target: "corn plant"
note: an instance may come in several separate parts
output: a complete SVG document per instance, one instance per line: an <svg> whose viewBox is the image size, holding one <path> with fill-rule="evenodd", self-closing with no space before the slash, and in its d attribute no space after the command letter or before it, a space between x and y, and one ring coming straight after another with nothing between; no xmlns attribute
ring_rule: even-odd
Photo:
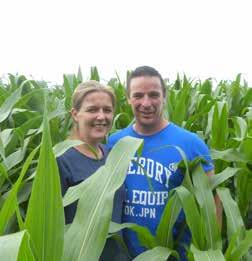
<svg viewBox="0 0 252 261"><path fill-rule="evenodd" d="M121 161L117 157L122 154L129 161L141 142L137 141L124 141L111 155L110 164L101 169L91 178L69 190L62 203L55 157L70 147L79 144L81 141L66 141L71 124L71 118L69 112L71 108L71 97L76 87L84 78L79 67L77 75L63 75L63 85L50 86L45 82L30 80L23 76L9 75L8 82L0 81L0 254L1 260L62 260L77 259L97 260L104 246L109 226L114 191L123 181L128 162ZM167 82L167 99L165 113L172 121L197 134L209 145L214 162L216 175L208 181L204 179L201 167L184 167L185 173L184 183L172 192L155 235L151 234L147 229L133 224L111 224L110 229L111 235L122 228L129 228L138 233L140 243L148 249L135 260L166 260L171 256L178 258L176 250L177 243L172 236L172 229L181 210L185 213L186 222L192 232L192 242L187 251L189 260L204 260L208 257L212 260L250 260L249 248L251 248L252 206L252 90L246 82L242 83L240 74L234 81L220 81L215 88L213 79L203 81L195 81L179 75L174 83ZM125 83L116 76L107 82L115 92L117 99L115 118L111 132L125 127L135 119L127 101ZM75 219L72 226L65 228L62 207L78 199L79 202ZM213 189L218 194L223 204L225 214L222 230L217 226L213 201ZM101 190L105 198L96 194L98 209L93 209L91 205L85 203L85 199L94 191ZM92 67L88 79L101 80L96 67ZM106 218L99 221L102 204L106 204ZM102 232L100 241L94 239L98 230ZM77 234L79 243L73 246L72 239ZM82 222L84 216L90 220L89 224ZM45 94L47 98L46 104L41 99ZM102 183L107 184L106 189L100 187ZM122 173L115 179L115 172ZM107 170L114 174L109 176Z"/></svg>

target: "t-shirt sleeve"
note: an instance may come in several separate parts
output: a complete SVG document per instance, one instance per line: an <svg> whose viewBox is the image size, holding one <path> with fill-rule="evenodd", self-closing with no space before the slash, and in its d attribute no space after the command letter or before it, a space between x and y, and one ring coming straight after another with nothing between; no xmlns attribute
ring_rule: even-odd
<svg viewBox="0 0 252 261"><path fill-rule="evenodd" d="M112 149L115 144L117 140L115 137L115 135L110 135L112 136L109 136L106 145L105 143L105 148L109 151Z"/></svg>
<svg viewBox="0 0 252 261"><path fill-rule="evenodd" d="M208 172L214 169L214 165L212 160L208 146L204 143L204 141L195 134L195 139L193 139L193 143L192 145L193 151L191 160L195 159L196 157L200 157L204 158L207 162L206 163L202 163L202 166L205 172Z"/></svg>

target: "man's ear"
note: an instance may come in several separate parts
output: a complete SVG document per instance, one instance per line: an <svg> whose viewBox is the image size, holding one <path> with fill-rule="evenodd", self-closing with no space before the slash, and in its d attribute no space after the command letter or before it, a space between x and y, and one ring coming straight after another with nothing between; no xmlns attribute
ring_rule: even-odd
<svg viewBox="0 0 252 261"><path fill-rule="evenodd" d="M127 96L127 101L131 106L130 95L130 94L127 90L126 98Z"/></svg>

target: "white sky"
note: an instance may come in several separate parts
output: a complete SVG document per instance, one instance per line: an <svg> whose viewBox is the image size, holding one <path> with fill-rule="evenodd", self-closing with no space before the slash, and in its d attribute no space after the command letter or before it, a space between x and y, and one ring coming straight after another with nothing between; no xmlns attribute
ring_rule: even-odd
<svg viewBox="0 0 252 261"><path fill-rule="evenodd" d="M115 75L116 70L124 81L126 70L135 68L140 65L148 65L156 67L164 77L173 80L177 73L186 73L187 77L204 79L208 77L214 77L218 80L225 79L231 80L240 72L252 87L252 9L249 0L157 0L153 1L145 0L85 0L0 0L0 76L6 73L23 73L27 76L33 75L35 79L42 79L62 83L63 73L76 73L80 64L85 78L88 78L90 67L96 65L102 78L108 80Z"/></svg>

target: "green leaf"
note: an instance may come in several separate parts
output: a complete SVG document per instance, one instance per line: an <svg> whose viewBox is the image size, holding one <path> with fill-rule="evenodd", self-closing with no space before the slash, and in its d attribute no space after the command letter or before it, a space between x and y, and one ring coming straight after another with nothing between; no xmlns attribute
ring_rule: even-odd
<svg viewBox="0 0 252 261"><path fill-rule="evenodd" d="M2 157L2 159L5 159L5 151L4 144L2 140L1 135L0 136L0 157Z"/></svg>
<svg viewBox="0 0 252 261"><path fill-rule="evenodd" d="M192 254L193 252L194 260L197 261L225 261L225 259L220 249L215 250L211 249L210 249L206 251L201 251L196 248L192 245L191 248Z"/></svg>
<svg viewBox="0 0 252 261"><path fill-rule="evenodd" d="M95 66L93 67L91 67L91 71L90 80L95 80L99 82L100 80L100 79L97 67Z"/></svg>
<svg viewBox="0 0 252 261"><path fill-rule="evenodd" d="M242 257L247 254L249 250L252 246L252 229L245 232L245 238L240 242L238 246L235 247L231 255L230 259L227 259L227 261L232 261L241 260Z"/></svg>
<svg viewBox="0 0 252 261"><path fill-rule="evenodd" d="M174 105L174 109L171 116L172 116L172 121L177 124L181 126L183 121L186 120L188 104L190 100L190 90L191 86L190 84L184 76L183 88L178 91L176 95L176 99Z"/></svg>
<svg viewBox="0 0 252 261"><path fill-rule="evenodd" d="M30 137L29 137L24 140L24 146L11 154L7 157L5 158L4 163L7 169L8 170L9 170L21 162L24 158L28 144L30 140Z"/></svg>
<svg viewBox="0 0 252 261"><path fill-rule="evenodd" d="M35 261L35 258L30 245L30 237L28 233L29 232L26 232L22 241L18 256L18 261Z"/></svg>
<svg viewBox="0 0 252 261"><path fill-rule="evenodd" d="M150 250L146 251L139 255L134 259L132 260L137 261L144 261L148 260L155 261L165 261L172 255L177 257L178 259L178 254L176 253L177 252L168 248L158 246Z"/></svg>
<svg viewBox="0 0 252 261"><path fill-rule="evenodd" d="M156 232L156 237L158 242L160 246L168 247L169 248L173 248L173 227L176 221L181 209L181 206L179 198L177 194L173 194L166 204L165 208L163 212L159 223Z"/></svg>
<svg viewBox="0 0 252 261"><path fill-rule="evenodd" d="M229 239L228 244L228 246L225 252L225 258L226 260L230 260L231 254L232 253L235 248L236 250L236 238L239 237L240 237L241 231L237 231L236 233L232 235L231 239Z"/></svg>
<svg viewBox="0 0 252 261"><path fill-rule="evenodd" d="M46 261L61 260L63 250L64 236L64 215L61 195L60 182L56 160L53 153L47 116L46 106L45 105L44 120L44 124L42 141L36 174L33 183L31 196L29 202L25 225L31 236L32 248L36 254L37 260Z"/></svg>
<svg viewBox="0 0 252 261"><path fill-rule="evenodd" d="M222 183L231 177L232 177L238 173L240 170L241 172L241 168L235 168L227 167L227 168L223 170L223 171L219 173L209 177L211 186L212 191L213 190L217 187Z"/></svg>
<svg viewBox="0 0 252 261"><path fill-rule="evenodd" d="M148 249L154 248L154 247L158 246L158 244L155 237L154 237L148 229L148 228L136 224L130 223L128 223L118 224L114 222L110 222L109 231L109 233L115 233L123 229L127 228L132 230L136 233L140 243L141 243L142 246L147 248Z"/></svg>
<svg viewBox="0 0 252 261"><path fill-rule="evenodd" d="M75 88L74 84L73 75L65 75L65 74L63 75L64 81L64 85L63 83L65 94L65 105L64 103L66 111L70 111L71 109L71 107L72 95Z"/></svg>
<svg viewBox="0 0 252 261"><path fill-rule="evenodd" d="M77 140L67 140L63 141L57 144L53 147L53 152L54 150L55 157L59 157L61 155L70 148L76 146L83 144L83 141Z"/></svg>
<svg viewBox="0 0 252 261"><path fill-rule="evenodd" d="M6 99L0 108L0 123L2 122L8 117L12 110L15 104L17 103L21 96L22 90L22 89L20 86L18 89L11 93L11 95L7 98Z"/></svg>
<svg viewBox="0 0 252 261"><path fill-rule="evenodd" d="M212 133L211 146L216 149L221 150L225 148L226 140L227 142L228 132L228 119L227 104L224 102L217 102L214 107L213 117L212 122Z"/></svg>
<svg viewBox="0 0 252 261"><path fill-rule="evenodd" d="M244 119L240 117L234 117L232 118L234 126L235 138L233 138L234 140L241 141L246 137L247 133L247 124L245 120L246 119Z"/></svg>
<svg viewBox="0 0 252 261"><path fill-rule="evenodd" d="M203 235L203 225L201 216L194 198L192 193L189 192L185 187L181 186L179 186L179 187L175 189L176 193L177 193L186 216L186 221L190 229L192 236L192 241L195 246L200 249L204 249L205 245L205 243Z"/></svg>
<svg viewBox="0 0 252 261"><path fill-rule="evenodd" d="M0 189L5 179L8 180L10 184L12 183L10 179L9 178L7 170L5 165L1 163L0 164L0 175L1 179L0 184Z"/></svg>
<svg viewBox="0 0 252 261"><path fill-rule="evenodd" d="M125 178L129 163L136 151L142 143L142 140L129 137L125 137L118 142L113 148L108 157L105 165L101 167L91 176L83 182L87 186L83 186L83 190L79 200L76 214L73 222L70 226L65 235L64 260L98 260L104 246L109 227L109 223L111 218L114 193L122 184Z"/></svg>
<svg viewBox="0 0 252 261"><path fill-rule="evenodd" d="M218 188L217 191L218 195L220 198L224 208L225 213L227 220L227 230L228 240L230 241L231 239L233 234L238 233L236 232L241 231L241 236L237 237L236 242L238 245L240 241L242 236L245 232L245 227L238 207L237 204L232 198L228 188Z"/></svg>
<svg viewBox="0 0 252 261"><path fill-rule="evenodd" d="M29 245L29 238L26 230L15 233L3 236L0 236L0 260L9 261L14 261L18 260L23 261L31 261L35 260Z"/></svg>
<svg viewBox="0 0 252 261"><path fill-rule="evenodd" d="M77 78L79 82L83 82L83 78L81 68L79 65L78 69Z"/></svg>
<svg viewBox="0 0 252 261"><path fill-rule="evenodd" d="M242 169L242 171L236 177L236 201L238 205L239 209L244 220L246 220L246 216L248 211L249 211L249 207L252 197L252 179L251 170L244 166Z"/></svg>
<svg viewBox="0 0 252 261"><path fill-rule="evenodd" d="M1 235L4 231L6 225L13 214L16 208L17 198L17 194L22 181L24 176L26 173L38 149L36 147L30 154L26 160L22 168L21 174L19 175L18 179L11 190L6 199L3 206L2 206L0 214L0 233Z"/></svg>
<svg viewBox="0 0 252 261"><path fill-rule="evenodd" d="M246 137L242 142L240 148L240 152L244 154L247 160L248 161L252 161L252 137L250 136Z"/></svg>
<svg viewBox="0 0 252 261"><path fill-rule="evenodd" d="M216 249L221 247L221 237L219 228L217 222L216 210L215 205L214 199L209 181L209 180L204 171L200 163L198 165L192 174L193 182L195 187L194 192L201 209L200 208L201 214L204 220L204 232L207 244L207 248Z"/></svg>
<svg viewBox="0 0 252 261"><path fill-rule="evenodd" d="M247 159L236 149L234 149L230 148L232 149L227 149L222 151L214 150L216 149L211 149L211 156L213 160L220 159L227 162L247 162Z"/></svg>

